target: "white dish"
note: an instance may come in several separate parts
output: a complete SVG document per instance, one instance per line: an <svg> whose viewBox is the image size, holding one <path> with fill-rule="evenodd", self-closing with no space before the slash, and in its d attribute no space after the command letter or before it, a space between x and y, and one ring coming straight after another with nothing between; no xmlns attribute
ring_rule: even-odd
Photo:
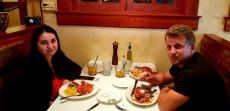
<svg viewBox="0 0 230 111"><path fill-rule="evenodd" d="M131 102L137 105L144 106L149 106L154 104L155 103L156 103L158 97L160 92L159 86L152 87L151 90L152 92L155 88L156 90L156 91L153 95L151 103L140 103L134 100L131 95L134 85L135 84L133 84L129 86L126 91L126 98ZM149 83L142 81L138 81L137 85L135 86L137 87L142 85L140 84L149 84Z"/></svg>
<svg viewBox="0 0 230 111"><path fill-rule="evenodd" d="M113 80L112 83L115 87L121 88L125 88L129 87L131 82L130 81L129 79L125 78L117 78Z"/></svg>
<svg viewBox="0 0 230 111"><path fill-rule="evenodd" d="M134 69L136 66L142 67L146 66L152 69L152 71L155 71L156 73L156 66L152 63L132 63L131 68L130 66L130 70Z"/></svg>
<svg viewBox="0 0 230 111"><path fill-rule="evenodd" d="M100 92L98 96L97 97L98 100L105 103L115 103L119 101L119 99L120 101L122 97L121 94L120 94L116 92L108 91L103 91L105 92Z"/></svg>
<svg viewBox="0 0 230 111"><path fill-rule="evenodd" d="M134 76L130 71L129 74L129 75L131 78L139 80L144 74L141 74L141 72L138 76Z"/></svg>
<svg viewBox="0 0 230 111"><path fill-rule="evenodd" d="M139 79L146 73L140 73L136 76L134 76L131 72L134 70L138 70L134 67L148 67L154 72L156 72L156 68L154 64L150 63L132 63L129 74L130 77L134 79Z"/></svg>
<svg viewBox="0 0 230 111"><path fill-rule="evenodd" d="M77 99L86 98L91 96L95 94L99 89L97 85L92 81L85 80L83 80L89 83L93 84L93 91L88 94L79 96L73 96L67 98L73 99ZM64 92L65 88L66 90L69 83L68 83L64 85L59 89L59 93L62 97L66 97L67 96ZM73 80L76 82L80 84L81 81L84 81L82 80Z"/></svg>

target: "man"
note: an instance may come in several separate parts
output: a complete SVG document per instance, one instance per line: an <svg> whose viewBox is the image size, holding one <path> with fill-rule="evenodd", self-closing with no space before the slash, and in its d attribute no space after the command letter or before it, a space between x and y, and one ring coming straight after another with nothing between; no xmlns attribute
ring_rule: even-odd
<svg viewBox="0 0 230 111"><path fill-rule="evenodd" d="M205 61L205 60L199 53L195 51L195 36L192 30L189 26L181 25L173 25L166 33L165 38L165 42L167 50L168 56L172 64L172 65L169 71L156 74L157 75L145 75L140 79L149 82L153 85L162 85L167 84L174 81L174 87L171 88L167 87L163 87L160 92L158 99L158 104L160 111L175 111L173 110L182 111L227 111L227 95L223 80L215 69Z"/></svg>

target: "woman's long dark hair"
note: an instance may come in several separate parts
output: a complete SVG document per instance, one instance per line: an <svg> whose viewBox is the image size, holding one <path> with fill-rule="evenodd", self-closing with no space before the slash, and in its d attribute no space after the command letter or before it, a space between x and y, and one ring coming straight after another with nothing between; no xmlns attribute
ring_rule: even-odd
<svg viewBox="0 0 230 111"><path fill-rule="evenodd" d="M45 32L49 33L53 33L55 36L57 40L58 44L58 48L55 54L53 55L52 60L52 64L55 71L55 73L59 73L60 72L59 76L61 76L62 72L62 70L61 66L63 66L63 62L64 64L66 58L67 58L64 54L60 47L60 43L58 35L56 31L51 27L47 25L40 25L42 26L38 26L34 31L32 35L31 42L31 49L29 55L30 58L32 58L33 62L37 63L35 64L40 64L40 65L42 64L46 66L48 66L48 63L45 58L42 54L38 49L37 44L39 38L41 34ZM61 71L61 72L59 71L60 69Z"/></svg>
<svg viewBox="0 0 230 111"><path fill-rule="evenodd" d="M31 49L29 55L34 65L35 64L39 64L37 65L44 68L44 70L49 70L52 75L51 67L50 69L48 62L45 57L41 53L38 49L37 44L39 38L41 34L45 32L52 33L54 34L57 40L58 44L58 48L56 52L53 56L51 61L53 66L53 70L56 76L59 77L63 78L72 79L72 80L76 78L76 76L80 75L81 71L81 66L75 63L67 57L65 55L61 49L60 44L59 38L57 32L51 27L47 25L41 25L35 29L32 35L31 42Z"/></svg>

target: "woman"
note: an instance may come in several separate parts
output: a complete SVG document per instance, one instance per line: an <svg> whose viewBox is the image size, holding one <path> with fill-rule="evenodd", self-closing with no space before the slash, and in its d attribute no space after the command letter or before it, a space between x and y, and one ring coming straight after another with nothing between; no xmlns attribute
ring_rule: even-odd
<svg viewBox="0 0 230 111"><path fill-rule="evenodd" d="M12 86L14 90L9 92L18 94L18 96L9 97L15 101L14 105L17 107L12 107L12 102L11 105L10 110L18 110L20 109L24 111L29 110L45 111L49 107L50 101L53 101L58 95L58 89L64 84L70 80L74 80L80 75L81 71L81 67L77 64L72 61L67 57L65 55L60 48L60 44L58 36L56 31L52 27L44 25L37 27L34 31L32 35L31 42L31 49L29 54L24 63L21 67L22 67L23 71L16 71L23 73L21 77L16 80ZM27 109L31 107L34 109Z"/></svg>

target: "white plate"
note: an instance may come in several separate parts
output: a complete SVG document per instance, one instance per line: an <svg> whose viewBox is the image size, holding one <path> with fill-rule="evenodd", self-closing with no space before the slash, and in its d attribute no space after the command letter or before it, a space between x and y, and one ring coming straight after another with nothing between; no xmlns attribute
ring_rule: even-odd
<svg viewBox="0 0 230 111"><path fill-rule="evenodd" d="M134 79L138 79L138 80L145 74L139 73L140 75L135 77L131 72L129 72L129 76Z"/></svg>
<svg viewBox="0 0 230 111"><path fill-rule="evenodd" d="M131 82L130 81L129 79L125 78L117 78L113 80L112 83L115 87L124 88L125 88L129 87Z"/></svg>
<svg viewBox="0 0 230 111"><path fill-rule="evenodd" d="M130 70L134 69L136 66L142 67L146 66L152 69L152 71L155 71L156 73L156 66L152 63L132 63L131 68L130 66Z"/></svg>
<svg viewBox="0 0 230 111"><path fill-rule="evenodd" d="M145 67L143 66L148 67L151 69L152 69L153 72L156 72L156 68L154 64L150 63L132 63L129 74L130 77L134 79L140 79L140 77L141 77L145 74L143 73L139 73L141 74L137 77L133 76L134 75L130 72L133 70L135 70L135 67L138 67L136 66L141 67Z"/></svg>
<svg viewBox="0 0 230 111"><path fill-rule="evenodd" d="M98 87L95 83L96 82L85 80L84 81L85 81L89 83L93 84L93 91L88 94L80 96L72 96L67 98L74 99L79 99L89 97L93 95L97 92L99 88ZM69 83L68 83L64 85L59 89L59 93L62 97L66 97L67 96L64 92L65 88L66 90ZM83 80L73 80L76 82L80 84L81 81L83 81Z"/></svg>
<svg viewBox="0 0 230 111"><path fill-rule="evenodd" d="M133 84L127 88L126 93L126 98L131 102L137 105L143 106L147 106L152 105L155 103L156 103L158 97L160 92L159 86L152 87L151 91L155 90L154 89L158 90L153 94L152 101L151 103L140 103L134 100L131 95L132 89L133 91L134 84ZM142 81L138 81L137 85L135 86L137 87L142 85L140 84L149 84L149 83Z"/></svg>
<svg viewBox="0 0 230 111"><path fill-rule="evenodd" d="M102 93L101 91L97 97L98 100L105 103L115 103L119 101L119 99L120 101L122 97L121 94L113 91L103 91Z"/></svg>

